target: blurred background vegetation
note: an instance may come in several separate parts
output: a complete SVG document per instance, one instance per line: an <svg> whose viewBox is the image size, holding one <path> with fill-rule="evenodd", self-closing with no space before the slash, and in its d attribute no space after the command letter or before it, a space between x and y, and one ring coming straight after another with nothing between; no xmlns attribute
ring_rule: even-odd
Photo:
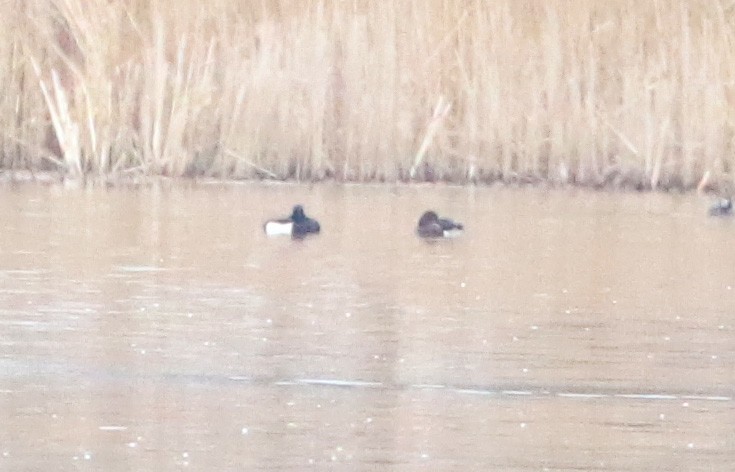
<svg viewBox="0 0 735 472"><path fill-rule="evenodd" d="M728 183L733 168L735 79L735 3L718 0L493 0L207 0L14 0L0 3L6 25L0 32L0 167L9 170L58 171L75 176L157 175L355 181L541 182L635 188L687 188Z"/></svg>

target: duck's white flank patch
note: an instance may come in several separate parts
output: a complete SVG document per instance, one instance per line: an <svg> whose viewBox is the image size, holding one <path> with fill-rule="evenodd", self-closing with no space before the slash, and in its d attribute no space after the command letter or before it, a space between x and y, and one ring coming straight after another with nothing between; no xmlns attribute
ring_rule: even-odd
<svg viewBox="0 0 735 472"><path fill-rule="evenodd" d="M443 236L446 238L451 238L456 237L462 234L463 230L455 228L454 229L446 230L443 231Z"/></svg>
<svg viewBox="0 0 735 472"><path fill-rule="evenodd" d="M268 236L291 235L292 233L293 222L286 222L270 221L265 224L265 231Z"/></svg>

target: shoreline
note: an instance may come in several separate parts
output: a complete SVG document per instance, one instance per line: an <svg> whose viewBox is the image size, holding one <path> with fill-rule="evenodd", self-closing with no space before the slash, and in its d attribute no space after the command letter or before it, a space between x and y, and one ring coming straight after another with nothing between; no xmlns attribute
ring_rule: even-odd
<svg viewBox="0 0 735 472"><path fill-rule="evenodd" d="M553 182L539 178L521 177L508 180L502 179L460 182L448 180L390 180L384 179L362 180L343 180L328 178L305 180L291 179L221 178L202 176L186 176L174 177L136 173L122 173L104 176L88 175L77 177L58 171L0 170L0 185L35 184L52 186L59 185L71 187L103 186L110 187L142 187L161 184L226 185L246 185L250 184L273 185L320 185L432 187L436 186L451 187L471 187L484 188L499 187L521 189L574 190L584 190L596 192L643 193L673 193L724 194L732 184L723 179L714 180L706 174L697 186L673 185L646 186L639 182L605 182L601 183Z"/></svg>

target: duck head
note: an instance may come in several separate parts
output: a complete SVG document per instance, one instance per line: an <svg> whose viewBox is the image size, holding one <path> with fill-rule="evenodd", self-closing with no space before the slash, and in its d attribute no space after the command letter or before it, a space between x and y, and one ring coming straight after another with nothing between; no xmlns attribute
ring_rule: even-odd
<svg viewBox="0 0 735 472"><path fill-rule="evenodd" d="M436 212L432 211L426 211L420 218L419 222L418 223L419 226L425 226L438 222L438 216Z"/></svg>
<svg viewBox="0 0 735 472"><path fill-rule="evenodd" d="M291 220L296 223L301 223L305 221L306 217L302 206L300 205L296 205L293 209L291 217Z"/></svg>

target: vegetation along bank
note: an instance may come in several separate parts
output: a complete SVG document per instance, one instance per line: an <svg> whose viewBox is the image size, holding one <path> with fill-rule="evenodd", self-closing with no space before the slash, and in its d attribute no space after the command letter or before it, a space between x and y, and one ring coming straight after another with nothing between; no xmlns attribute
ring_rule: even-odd
<svg viewBox="0 0 735 472"><path fill-rule="evenodd" d="M315 0L122 0L33 0L0 4L7 26L0 31L0 167L5 170L59 171L72 176L148 175L355 181L537 182L646 189L673 189L728 185L733 166L735 102L735 6L720 0L599 1L571 0L524 1L508 0L341 1Z"/></svg>

